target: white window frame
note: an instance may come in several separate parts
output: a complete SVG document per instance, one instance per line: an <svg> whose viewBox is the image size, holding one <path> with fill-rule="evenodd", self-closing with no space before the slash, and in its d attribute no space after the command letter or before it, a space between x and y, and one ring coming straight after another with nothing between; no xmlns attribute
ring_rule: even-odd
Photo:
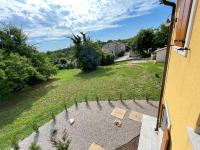
<svg viewBox="0 0 200 150"><path fill-rule="evenodd" d="M187 56L187 54L188 50L179 50L183 48L188 49L189 47L190 40L191 38L192 30L194 22L194 18L196 13L197 4L197 0L193 0L191 11L189 21L187 30L185 43L183 47L175 46L174 45L174 50L179 54L185 57Z"/></svg>
<svg viewBox="0 0 200 150"><path fill-rule="evenodd" d="M166 111L168 123L168 126L167 126L169 130L171 127L171 123L169 115L169 111L168 106L166 100L164 103Z"/></svg>

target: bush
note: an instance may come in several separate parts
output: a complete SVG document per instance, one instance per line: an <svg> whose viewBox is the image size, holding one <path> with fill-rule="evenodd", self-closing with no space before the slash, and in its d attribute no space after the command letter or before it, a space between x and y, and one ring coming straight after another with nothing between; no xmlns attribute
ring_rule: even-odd
<svg viewBox="0 0 200 150"><path fill-rule="evenodd" d="M68 150L69 148L69 146L71 142L70 138L69 140L66 132L64 132L63 135L62 139L60 140L55 139L54 137L51 137L51 142L53 146L54 147L58 150Z"/></svg>
<svg viewBox="0 0 200 150"><path fill-rule="evenodd" d="M29 145L29 150L41 150L41 147L35 143L31 143L30 147Z"/></svg>
<svg viewBox="0 0 200 150"><path fill-rule="evenodd" d="M1 44L2 49L0 49L0 100L5 99L7 95L8 95L13 92L16 92L24 88L25 86L41 82L41 81L45 81L52 75L56 74L57 70L55 66L50 62L50 60L45 53L39 52L38 52L36 48L27 44L27 38L26 36L21 29L16 28L18 27L10 26L6 26L4 27L0 27L0 39L2 40L0 44Z"/></svg>
<svg viewBox="0 0 200 150"><path fill-rule="evenodd" d="M66 69L72 69L76 67L76 63L73 61L68 61L64 64L60 63L57 64L57 66L59 70Z"/></svg>
<svg viewBox="0 0 200 150"><path fill-rule="evenodd" d="M85 71L90 71L95 70L98 65L100 65L101 61L101 55L102 57L101 49L98 44L94 42L88 37L85 36L87 35L81 32L82 37L78 35L74 35L73 33L73 37L71 39L73 42L74 43L75 57L77 61L77 65L81 70L87 72Z"/></svg>
<svg viewBox="0 0 200 150"><path fill-rule="evenodd" d="M124 56L125 52L126 51L122 51L116 55L119 57L120 57Z"/></svg>
<svg viewBox="0 0 200 150"><path fill-rule="evenodd" d="M95 70L98 65L100 65L101 59L101 52L99 47L91 41L88 41L84 43L83 42L82 49L79 54L77 59L78 63L78 67L82 69L80 70L86 71L90 71Z"/></svg>
<svg viewBox="0 0 200 150"><path fill-rule="evenodd" d="M114 62L115 56L111 53L107 52L103 52L102 57L101 64L102 66L114 64Z"/></svg>
<svg viewBox="0 0 200 150"><path fill-rule="evenodd" d="M27 83L27 82L29 79L29 77L34 75L38 73L37 72L35 68L30 64L27 58L14 53L7 54L2 55L1 50L0 51L0 56L1 56L0 61L1 62L0 65L0 99L4 96L12 92L18 91L22 89Z"/></svg>

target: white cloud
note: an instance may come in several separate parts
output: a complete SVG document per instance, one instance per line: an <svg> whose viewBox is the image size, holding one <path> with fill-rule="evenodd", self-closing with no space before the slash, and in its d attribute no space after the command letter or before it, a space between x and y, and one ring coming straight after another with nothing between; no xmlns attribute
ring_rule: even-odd
<svg viewBox="0 0 200 150"><path fill-rule="evenodd" d="M28 34L30 38L42 38L47 40L50 39L57 39L62 38L67 35L71 34L72 30L74 32L82 31L86 32L99 30L107 28L114 28L120 26L119 21L132 17L140 16L150 12L152 9L158 5L158 0L95 0L0 0L0 20L13 23L13 24L22 25L24 29Z"/></svg>

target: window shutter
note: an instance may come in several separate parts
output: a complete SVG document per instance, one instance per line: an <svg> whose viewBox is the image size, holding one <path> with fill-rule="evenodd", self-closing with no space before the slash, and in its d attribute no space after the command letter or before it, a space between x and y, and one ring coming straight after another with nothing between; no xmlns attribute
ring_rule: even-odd
<svg viewBox="0 0 200 150"><path fill-rule="evenodd" d="M190 15L192 5L192 1L194 0L181 0L180 3L180 10L179 14L178 23L176 29L176 34L175 45L181 47L183 47L185 42L186 35L189 21Z"/></svg>
<svg viewBox="0 0 200 150"><path fill-rule="evenodd" d="M168 129L167 126L164 130L162 142L161 146L161 150L168 150L169 142L170 138L170 134Z"/></svg>

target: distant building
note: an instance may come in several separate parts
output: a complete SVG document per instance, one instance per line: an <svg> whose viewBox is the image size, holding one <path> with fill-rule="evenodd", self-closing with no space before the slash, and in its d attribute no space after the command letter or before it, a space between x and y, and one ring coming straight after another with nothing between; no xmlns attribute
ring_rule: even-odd
<svg viewBox="0 0 200 150"><path fill-rule="evenodd" d="M120 54L125 52L126 50L126 45L124 43L117 41L114 41L110 42L106 44L101 48L104 50L110 52L116 56L120 55Z"/></svg>
<svg viewBox="0 0 200 150"><path fill-rule="evenodd" d="M166 58L166 55L167 47L162 48L158 49L153 53L155 53L156 61L159 62L165 62Z"/></svg>

